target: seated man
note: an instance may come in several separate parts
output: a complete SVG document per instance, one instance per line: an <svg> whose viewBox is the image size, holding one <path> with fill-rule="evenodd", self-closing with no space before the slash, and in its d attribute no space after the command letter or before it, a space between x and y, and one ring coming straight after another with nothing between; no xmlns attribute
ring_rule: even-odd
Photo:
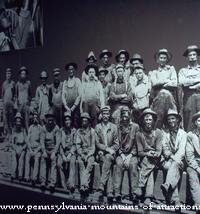
<svg viewBox="0 0 200 214"><path fill-rule="evenodd" d="M178 193L178 184L180 180L181 176L181 174L184 165L183 160L185 156L185 149L187 137L187 135L185 131L179 127L180 123L182 119L178 112L170 109L169 108L168 113L166 119L166 129L163 133L163 151L164 159L163 168L166 175L165 183L161 185L161 188L165 197L167 204L172 204L179 205L180 201Z"/></svg>
<svg viewBox="0 0 200 214"><path fill-rule="evenodd" d="M30 174L31 164L31 160L34 160L33 171L33 173L31 179L33 186L37 180L39 172L39 167L41 155L41 149L42 131L42 127L39 123L39 116L37 112L34 112L33 115L33 124L29 127L28 132L28 147L26 155L25 170L25 177L26 181L30 181Z"/></svg>
<svg viewBox="0 0 200 214"><path fill-rule="evenodd" d="M82 197L84 197L88 195L89 185L91 177L91 173L93 168L94 163L95 143L96 138L95 136L95 132L93 128L91 128L91 119L88 113L87 114L86 112L81 114L81 123L82 127L77 130L76 141L76 146L78 155L78 159L80 174L80 192Z"/></svg>
<svg viewBox="0 0 200 214"><path fill-rule="evenodd" d="M200 184L199 186L200 180L200 140L199 142L200 136L200 112L197 112L197 113L193 115L192 120L194 127L193 131L190 131L188 134L187 142L186 147L186 157L187 167L187 171L189 178L190 189L193 201L194 201L194 205L200 206Z"/></svg>
<svg viewBox="0 0 200 214"><path fill-rule="evenodd" d="M76 133L76 129L72 127L72 117L70 112L65 112L64 117L64 127L61 128L61 136L60 153L58 157L58 169L60 173L61 179L61 183L64 188L68 187L72 193L75 189L75 184L74 180L75 176L75 168L76 156L75 151L76 153L75 137ZM69 171L69 175L67 185L66 187L66 180L65 175L67 171Z"/></svg>
<svg viewBox="0 0 200 214"><path fill-rule="evenodd" d="M99 189L100 191L100 200L103 200L103 195L104 189L109 178L111 171L111 169L116 157L116 152L117 152L119 148L119 144L117 130L117 126L109 121L110 117L110 106L106 106L101 109L102 118L102 122L97 125L95 130L96 132L96 146L98 150L98 155L97 155L100 162L102 162L102 171ZM113 184L111 181L111 185L109 182L107 197L108 197L108 201L112 201L113 197Z"/></svg>
<svg viewBox="0 0 200 214"><path fill-rule="evenodd" d="M12 149L11 154L11 162L12 166L11 171L11 180L15 179L17 177L16 175L18 174L18 179L22 181L24 166L25 151L27 146L27 137L26 132L22 125L23 121L23 119L20 113L18 112L15 117L15 126L12 133L11 140L11 145Z"/></svg>
<svg viewBox="0 0 200 214"><path fill-rule="evenodd" d="M123 177L124 170L128 170L129 181L131 188L131 194L130 199L135 201L133 202L136 203L137 199L135 192L138 185L138 168L137 170L138 163L136 138L136 134L139 130L139 126L135 123L131 122L130 118L131 114L129 109L127 108L129 107L122 107L121 109L120 124L118 130L119 140L120 146L119 153L116 159L115 186L115 196L117 201L121 201L121 195L120 193L121 185Z"/></svg>
<svg viewBox="0 0 200 214"><path fill-rule="evenodd" d="M153 111L150 109L145 109L142 114L140 118L141 124L141 130L136 134L136 138L138 147L138 154L141 160L140 165L139 178L139 182L138 187L136 193L138 196L142 196L142 190L146 191L145 192L145 199L144 204L149 205L152 200L153 196L154 186L154 178L153 174L157 169L160 163L162 148L162 134L161 130L157 129L154 128L155 121L157 120L157 114Z"/></svg>
<svg viewBox="0 0 200 214"><path fill-rule="evenodd" d="M44 127L43 125L42 136L42 150L41 169L40 173L41 179L41 188L44 189L47 182L47 167L48 165L48 170L50 170L50 184L49 186L52 192L54 190L56 182L56 178L57 174L56 167L57 154L60 144L61 139L59 127L55 124L55 117L54 113L52 109L50 109L48 113L44 116L46 116L46 123Z"/></svg>

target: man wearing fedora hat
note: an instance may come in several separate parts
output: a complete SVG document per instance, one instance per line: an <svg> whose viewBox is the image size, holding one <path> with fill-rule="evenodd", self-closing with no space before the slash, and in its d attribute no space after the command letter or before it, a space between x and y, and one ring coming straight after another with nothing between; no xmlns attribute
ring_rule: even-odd
<svg viewBox="0 0 200 214"><path fill-rule="evenodd" d="M79 125L80 115L80 109L81 91L81 82L79 78L75 77L75 72L76 72L78 67L76 63L71 62L66 65L65 68L67 72L67 80L64 80L63 84L62 95L62 100L64 107L65 111L71 112L72 116L72 125L76 128L77 128L81 125Z"/></svg>
<svg viewBox="0 0 200 214"><path fill-rule="evenodd" d="M15 88L15 83L12 79L12 70L11 68L7 68L6 71L6 80L3 82L2 87L2 91L3 109L3 116L4 130L5 134L9 137L11 135L13 118L14 114Z"/></svg>
<svg viewBox="0 0 200 214"><path fill-rule="evenodd" d="M149 72L149 76L152 86L152 97L153 101L152 102L151 107L157 114L158 118L156 123L156 127L158 128L162 128L163 124L163 120L166 115L169 108L177 110L177 104L173 95L173 94L176 95L177 85L177 74L175 69L174 66L168 65L167 63L171 61L172 56L170 52L166 49L159 49L159 51L155 53L154 57L159 66L158 67L158 68L154 70Z"/></svg>
<svg viewBox="0 0 200 214"><path fill-rule="evenodd" d="M187 58L188 62L188 66L179 70L179 83L182 87L184 96L183 97L183 111L184 127L186 131L190 131L192 127L192 115L197 112L200 111L200 103L199 105L200 99L200 66L198 63L198 57L200 54L200 49L195 45L190 45L192 46L188 46L183 55L183 56Z"/></svg>
<svg viewBox="0 0 200 214"><path fill-rule="evenodd" d="M80 104L81 112L85 112L89 113L89 114L92 119L92 126L94 129L98 121L98 115L100 111L101 107L102 107L106 104L104 102L105 100L102 86L100 82L94 78L98 72L98 67L95 65L88 65L85 70L85 71L89 78L87 82L83 82L82 85L81 106Z"/></svg>
<svg viewBox="0 0 200 214"><path fill-rule="evenodd" d="M104 102L106 106L109 102L109 98L111 86L111 83L106 81L106 75L108 74L108 70L101 68L99 68L98 73L98 78L99 80L102 85L104 96L104 100L105 98Z"/></svg>
<svg viewBox="0 0 200 214"><path fill-rule="evenodd" d="M82 127L77 130L76 140L75 141L77 150L79 167L80 173L80 192L83 197L88 195L89 185L91 178L91 174L93 167L94 163L95 143L96 139L95 130L90 126L91 122L91 118L89 114L85 112L81 114L81 126Z"/></svg>
<svg viewBox="0 0 200 214"><path fill-rule="evenodd" d="M37 108L37 112L38 112L41 124L44 124L45 122L45 113L46 115L49 109L49 86L47 84L48 75L46 71L42 71L40 74L41 84L36 89L35 100Z"/></svg>
<svg viewBox="0 0 200 214"><path fill-rule="evenodd" d="M72 193L75 189L75 184L74 180L75 176L75 171L76 151L76 147L75 143L76 129L72 127L72 116L70 112L65 112L64 115L64 127L61 128L61 142L59 150L58 160L57 163L58 168L61 178L61 183L64 188L68 187ZM66 178L65 176L66 172L69 172L68 180L67 183L67 187L66 184Z"/></svg>
<svg viewBox="0 0 200 214"><path fill-rule="evenodd" d="M117 78L116 78L115 82L112 83L110 93L110 97L109 99L112 111L112 117L115 124L117 124L119 123L120 113L120 108L123 106L127 106L130 108L132 104L132 92L130 83L127 80L124 76L124 66L119 64L120 65L117 65L115 69L116 71Z"/></svg>
<svg viewBox="0 0 200 214"><path fill-rule="evenodd" d="M61 137L60 130L58 126L55 122L55 118L54 111L50 108L47 114L45 115L46 119L46 123L43 127L42 134L42 138L41 142L42 146L42 154L41 163L40 174L41 188L44 189L46 185L47 181L47 169L50 170L49 178L50 182L49 186L52 192L53 191L54 191L57 175L56 165L57 161L57 155L61 141ZM50 168L49 166L50 163Z"/></svg>
<svg viewBox="0 0 200 214"><path fill-rule="evenodd" d="M116 160L116 167L114 188L115 190L115 196L117 201L121 201L121 185L123 177L124 171L126 170L128 171L129 181L127 184L130 183L130 194L131 192L130 199L135 201L134 202L135 204L137 197L135 192L138 186L138 158L137 149L136 134L139 130L139 125L131 121L131 113L128 107L125 106L121 108L120 120L120 124L118 128L118 132L120 148Z"/></svg>
<svg viewBox="0 0 200 214"><path fill-rule="evenodd" d="M18 174L18 179L21 180L22 180L23 176L24 165L24 161L27 144L27 135L25 130L23 127L23 119L20 112L17 112L14 119L15 119L15 124L11 138L11 161L11 180L15 179L17 174Z"/></svg>
<svg viewBox="0 0 200 214"><path fill-rule="evenodd" d="M190 189L193 201L195 206L200 206L200 184L199 186L200 178L200 112L198 112L193 115L192 120L193 126L193 130L188 133L186 148L186 155L187 171L189 178Z"/></svg>
<svg viewBox="0 0 200 214"><path fill-rule="evenodd" d="M99 56L99 57L102 62L102 64L99 69L103 70L107 70L109 72L106 74L105 81L111 83L114 81L115 77L114 71L115 65L110 63L109 60L112 56L112 52L108 51L110 50L105 49L103 50L102 50Z"/></svg>
<svg viewBox="0 0 200 214"><path fill-rule="evenodd" d="M54 79L52 84L50 85L49 94L49 103L51 108L53 109L55 117L56 123L60 128L62 126L63 112L62 94L63 82L61 80L61 72L59 68L54 68L53 71L53 75Z"/></svg>
<svg viewBox="0 0 200 214"><path fill-rule="evenodd" d="M154 196L153 194L154 190L154 172L156 172L160 163L161 156L162 150L162 133L160 129L154 128L155 126L155 122L157 119L157 114L149 108L144 110L140 117L140 123L141 129L136 134L136 138L138 149L138 155L140 159L139 166L140 164L139 178L138 187L136 191L136 195L141 196L144 194L145 201L143 202L148 205L149 205L152 200Z"/></svg>
<svg viewBox="0 0 200 214"><path fill-rule="evenodd" d="M171 204L175 203L175 205L180 205L180 200L178 190L178 184L180 181L184 165L183 161L185 157L185 150L187 138L187 134L184 130L180 128L180 123L182 119L182 118L178 112L174 110L170 109L169 109L166 117L166 121L165 124L166 128L163 132L163 151L164 161L162 164L165 179L164 184L160 185L162 190L167 203L167 204Z"/></svg>
<svg viewBox="0 0 200 214"><path fill-rule="evenodd" d="M119 148L119 143L117 130L117 126L111 122L110 121L110 110L111 110L109 106L104 106L101 110L102 119L101 123L97 124L96 129L95 127L96 137L97 158L101 164L102 168L102 172L100 182L99 188L100 192L100 197L99 195L100 200L102 199L104 190L107 182L108 186L107 189L107 193L108 201L112 201L113 197L113 188L112 171L112 167L116 157L116 154ZM111 177L111 183L107 181L110 181L109 177Z"/></svg>
<svg viewBox="0 0 200 214"><path fill-rule="evenodd" d="M40 159L42 154L42 132L43 128L42 127L39 123L39 116L37 112L35 110L33 113L33 122L31 126L30 126L28 130L27 145L27 149L25 161L25 179L26 181L30 181L31 180L33 185L35 184L38 178L39 170ZM31 169L31 160L33 160L34 161L33 168L32 176L30 175Z"/></svg>
<svg viewBox="0 0 200 214"><path fill-rule="evenodd" d="M20 75L20 79L19 80L16 84L16 97L17 111L19 111L22 115L24 121L23 121L25 125L26 131L28 131L29 123L30 106L31 98L31 82L27 78L28 71L26 67L22 66L19 71Z"/></svg>

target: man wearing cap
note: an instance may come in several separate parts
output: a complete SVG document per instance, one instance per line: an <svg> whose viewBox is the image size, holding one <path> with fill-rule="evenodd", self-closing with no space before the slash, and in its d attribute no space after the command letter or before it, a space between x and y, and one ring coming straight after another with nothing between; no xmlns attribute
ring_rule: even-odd
<svg viewBox="0 0 200 214"><path fill-rule="evenodd" d="M123 106L127 106L130 108L132 104L132 95L131 86L129 82L126 79L123 74L124 74L124 66L119 64L115 67L117 77L115 82L113 82L111 87L110 94L110 98L109 98L112 111L113 112L112 117L114 121L115 124L119 124L120 112L120 108Z"/></svg>
<svg viewBox="0 0 200 214"><path fill-rule="evenodd" d="M49 181L50 179L50 184L49 186L53 192L55 187L57 175L56 165L57 161L57 155L61 141L60 131L58 126L56 125L54 111L50 108L48 112L45 116L46 116L46 124L43 126L41 143L42 145L42 152L41 165L40 172L41 188L44 189L47 181L47 167L50 163L50 167L48 167L48 172L50 169L50 176Z"/></svg>
<svg viewBox="0 0 200 214"><path fill-rule="evenodd" d="M77 70L77 64L72 62L73 63L68 63L65 67L65 68L67 72L67 80L64 80L63 84L62 95L62 100L64 107L65 111L67 111L71 112L72 116L72 125L76 128L77 128L81 125L79 125L80 115L80 109L81 91L81 82L79 78L75 77L75 73Z"/></svg>
<svg viewBox="0 0 200 214"><path fill-rule="evenodd" d="M181 178L182 173L184 165L183 161L185 157L185 150L187 138L187 134L184 130L180 128L180 123L182 119L180 115L179 115L177 111L170 109L169 108L166 118L166 123L165 121L166 128L163 132L163 151L164 161L162 165L164 172L165 182L161 186L161 188L165 197L167 204L171 204L180 205L180 200L178 190L178 184Z"/></svg>
<svg viewBox="0 0 200 214"><path fill-rule="evenodd" d="M189 132L187 138L186 151L186 155L187 171L189 178L190 189L193 201L195 206L200 206L200 184L199 186L200 180L200 112L198 112L194 114L192 118L193 130Z"/></svg>
<svg viewBox="0 0 200 214"><path fill-rule="evenodd" d="M53 82L50 86L49 97L49 103L51 108L53 109L55 117L56 123L60 128L62 126L63 112L62 94L63 82L61 82L60 68L56 68L54 69L53 70L53 74L54 78Z"/></svg>
<svg viewBox="0 0 200 214"><path fill-rule="evenodd" d="M108 105L109 101L110 91L111 87L111 83L106 81L106 77L108 73L108 70L106 70L102 68L100 70L99 68L98 74L98 78L100 82L102 85L104 96L105 101L104 99L105 106L106 105Z"/></svg>
<svg viewBox="0 0 200 214"><path fill-rule="evenodd" d="M39 117L41 124L44 124L45 122L45 116L48 112L49 108L49 85L48 87L47 82L48 76L46 71L42 71L40 74L40 77L42 84L36 88L35 100L37 107L37 111L39 115Z"/></svg>
<svg viewBox="0 0 200 214"><path fill-rule="evenodd" d="M2 87L2 92L3 110L3 118L5 134L9 137L11 135L13 118L14 114L14 109L15 87L15 83L12 79L12 70L9 68L7 68L6 71L6 80L3 82Z"/></svg>
<svg viewBox="0 0 200 214"><path fill-rule="evenodd" d="M95 129L96 134L96 138L97 158L102 166L102 171L99 189L101 194L100 195L100 200L103 196L103 193L107 182L109 178L109 176L112 176L111 170L116 157L116 154L119 148L119 143L117 130L117 126L111 122L110 121L110 107L108 106L104 106L101 110L102 121L98 124L97 125ZM108 184L107 193L108 201L113 199L113 180L112 182Z"/></svg>
<svg viewBox="0 0 200 214"><path fill-rule="evenodd" d="M172 109L177 110L177 104L175 101L176 97L177 85L177 74L175 69L174 66L168 65L167 63L171 61L172 56L170 52L166 49L160 49L154 56L156 61L159 65L157 69L154 70L149 72L149 76L152 86L152 97L153 101L151 105L151 107L157 114L158 118L156 123L156 127L158 128L162 128L163 124L163 120L167 113L169 108Z"/></svg>
<svg viewBox="0 0 200 214"><path fill-rule="evenodd" d="M87 196L89 188L89 183L90 183L92 168L93 170L94 161L95 145L96 137L94 129L90 126L91 122L91 118L88 113L85 112L81 114L81 128L78 129L77 132L76 140L75 141L77 150L79 167L80 173L80 192L82 196Z"/></svg>
<svg viewBox="0 0 200 214"><path fill-rule="evenodd" d="M29 123L30 104L31 100L31 84L30 80L27 79L27 76L28 72L27 68L23 66L22 68L21 66L19 73L20 71L20 78L18 82L16 84L16 98L17 110L21 113L24 120L24 124L25 124L26 131L28 131Z"/></svg>
<svg viewBox="0 0 200 214"><path fill-rule="evenodd" d="M196 45L192 45L187 47L186 51L184 52L183 56L187 58L188 64L188 66L179 70L179 84L182 86L184 95L183 98L183 111L184 127L186 131L190 131L192 127L192 115L200 110L200 66L198 63L198 57L200 54L200 50Z"/></svg>
<svg viewBox="0 0 200 214"><path fill-rule="evenodd" d="M100 60L102 61L102 65L100 66L99 70L107 70L108 72L105 77L105 81L110 83L114 82L115 76L114 71L115 65L110 63L109 60L112 56L112 52L108 51L110 50L105 49L103 50L102 50L99 56Z"/></svg>
<svg viewBox="0 0 200 214"><path fill-rule="evenodd" d="M162 134L161 130L157 129L154 128L154 125L157 118L157 114L155 112L148 108L149 109L145 109L141 115L140 119L140 123L141 127L140 131L136 133L136 138L138 149L138 153L140 160L140 165L139 178L138 187L136 191L137 196L142 196L144 192L144 195L145 199L144 203L148 205L149 205L153 197L154 187L154 180L153 175L154 173L157 169L160 163L161 156L162 150Z"/></svg>
<svg viewBox="0 0 200 214"><path fill-rule="evenodd" d="M75 189L75 181L74 183L75 177L75 171L76 151L76 147L75 143L76 129L72 127L72 116L70 112L65 112L64 115L64 127L61 128L61 138L60 151L58 157L58 162L57 164L58 168L61 178L61 182L63 187L66 188L66 180L65 176L66 172L69 172L68 183L67 181L67 186L71 191L72 193Z"/></svg>
<svg viewBox="0 0 200 214"><path fill-rule="evenodd" d="M143 65L144 61L143 63L143 59L141 55L137 53L136 53L134 54L133 54L132 58L130 60L130 65L133 69L133 73L135 69L135 67L137 67L139 65Z"/></svg>
<svg viewBox="0 0 200 214"><path fill-rule="evenodd" d="M15 119L15 124L11 138L11 143L12 147L11 154L11 180L15 179L17 174L18 174L18 179L21 180L22 180L23 176L24 164L25 153L27 145L27 137L25 129L23 127L23 119L21 115L21 113L17 112L17 113L14 119Z"/></svg>
<svg viewBox="0 0 200 214"><path fill-rule="evenodd" d="M90 51L86 60L88 66L89 65L96 65L97 59L93 51ZM89 79L88 75L85 71L85 69L82 73L82 82L87 82ZM95 77L94 77L96 81L97 79L96 75Z"/></svg>
<svg viewBox="0 0 200 214"><path fill-rule="evenodd" d="M129 109L129 108L125 106L121 108L120 123L118 130L118 132L120 147L116 160L115 185L115 196L117 201L121 201L121 195L120 193L123 176L125 170L128 170L129 179L130 187L130 199L135 201L137 197L136 196L135 192L137 187L138 187L138 167L137 169L138 163L137 145L136 138L136 134L139 130L139 128L138 124L131 122L130 117L131 117L131 113Z"/></svg>
<svg viewBox="0 0 200 214"><path fill-rule="evenodd" d="M27 150L25 161L25 179L26 181L30 181L31 180L33 185L34 185L38 178L40 160L42 152L42 127L39 123L39 116L37 112L35 112L37 111L33 112L33 122L31 126L30 126L28 130L27 147L28 147ZM31 167L31 163L32 159L34 162L32 176L30 176Z"/></svg>
<svg viewBox="0 0 200 214"><path fill-rule="evenodd" d="M130 81L133 97L133 111L134 119L137 123L138 122L140 115L143 111L144 109L149 107L150 103L151 81L150 83L148 76L144 73L144 68L142 64L137 64L139 65L135 65L134 70L134 77L132 76L130 77Z"/></svg>
<svg viewBox="0 0 200 214"><path fill-rule="evenodd" d="M98 71L98 67L95 65L88 65L85 70L86 74L88 75L89 79L87 82L83 82L82 85L81 106L80 104L81 112L85 112L89 113L90 116L92 121L92 126L94 129L98 121L98 115L100 111L100 108L104 106L105 104L104 102L105 100L102 86L100 82L95 80L95 77Z"/></svg>

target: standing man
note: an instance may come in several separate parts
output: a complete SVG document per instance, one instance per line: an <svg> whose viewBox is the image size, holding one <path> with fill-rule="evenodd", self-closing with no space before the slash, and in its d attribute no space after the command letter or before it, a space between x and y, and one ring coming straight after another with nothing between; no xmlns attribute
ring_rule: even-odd
<svg viewBox="0 0 200 214"><path fill-rule="evenodd" d="M154 125L157 118L157 114L153 111L150 109L145 109L142 114L140 118L141 124L141 128L139 132L137 132L136 137L138 148L138 154L140 158L140 162L139 181L138 187L136 193L138 196L142 196L144 191L145 195L145 199L144 204L149 205L152 200L153 196L154 188L154 172L156 172L160 163L161 156L162 150L162 134L161 130L157 129L154 128Z"/></svg>
<svg viewBox="0 0 200 214"><path fill-rule="evenodd" d="M23 66L24 67L21 67L19 71L20 73L20 78L18 82L16 84L16 97L17 109L22 115L24 122L24 126L25 124L26 131L28 131L29 125L30 104L31 102L31 84L30 80L27 79L27 76L28 72L27 68Z"/></svg>
<svg viewBox="0 0 200 214"><path fill-rule="evenodd" d="M194 124L194 129L188 133L188 135L186 147L186 157L187 167L187 171L189 178L190 189L192 197L193 202L194 200L194 205L199 206L200 206L200 184L199 186L200 180L200 112L197 112L197 113L193 115L192 120L193 126Z"/></svg>
<svg viewBox="0 0 200 214"><path fill-rule="evenodd" d="M62 96L62 100L64 107L65 111L71 112L72 116L72 125L76 128L77 128L81 125L79 125L80 115L80 109L81 91L81 82L79 78L75 77L75 73L77 70L77 64L72 62L73 63L68 63L65 67L66 70L68 74L68 78L63 83Z"/></svg>
<svg viewBox="0 0 200 214"><path fill-rule="evenodd" d="M184 95L183 98L183 111L184 127L186 131L190 131L192 127L192 115L197 112L200 111L200 66L198 63L198 57L200 54L200 50L196 45L192 45L187 47L186 51L184 52L183 56L187 58L188 62L188 66L184 68L182 68L179 72L179 84L182 86Z"/></svg>
<svg viewBox="0 0 200 214"><path fill-rule="evenodd" d="M60 127L62 126L63 112L62 93L63 83L61 81L60 69L59 68L55 68L54 70L53 68L53 73L54 79L53 83L50 85L49 98L50 107L53 109L56 121L56 124Z"/></svg>
<svg viewBox="0 0 200 214"><path fill-rule="evenodd" d="M174 67L167 64L171 60L172 56L167 49L161 49L154 55L155 59L158 64L158 68L154 70L149 72L149 77L151 81L152 87L152 95L153 101L151 105L151 107L157 114L158 118L156 123L156 127L158 128L162 128L163 124L163 120L166 115L168 111L168 109L172 109L177 110L177 103L175 102L177 89L177 75L176 71Z"/></svg>
<svg viewBox="0 0 200 214"><path fill-rule="evenodd" d="M112 167L114 163L116 156L116 154L119 148L119 143L117 130L117 126L108 120L110 120L110 106L106 106L101 109L102 119L101 123L97 124L96 129L95 127L96 137L97 158L102 164L102 171L99 189L100 191L100 200L102 200L105 187L110 175L112 174ZM112 182L107 185L111 185L106 189L108 190L107 194L108 200L110 203L113 199L113 180Z"/></svg>
<svg viewBox="0 0 200 214"><path fill-rule="evenodd" d="M7 68L6 71L6 79L3 83L2 87L2 91L3 109L3 115L4 129L5 133L7 136L8 137L11 135L13 119L14 113L14 109L15 87L15 83L12 79L12 70L9 68Z"/></svg>
<svg viewBox="0 0 200 214"><path fill-rule="evenodd" d="M95 130L91 127L91 118L87 112L81 114L81 123L82 127L81 128L77 130L76 143L77 152L78 156L78 160L80 172L80 181L81 183L80 188L80 192L82 196L86 196L88 195L89 185L91 178L91 174L94 164L95 143L96 139Z"/></svg>
<svg viewBox="0 0 200 214"><path fill-rule="evenodd" d="M54 191L57 175L56 165L57 161L57 155L60 144L61 139L59 127L56 125L55 120L54 112L51 108L48 113L44 116L46 116L46 124L43 126L41 144L42 142L42 150L41 167L40 174L41 184L41 188L44 189L46 185L47 179L47 171L50 171L50 183L49 188L50 186L51 191ZM47 169L47 165L48 166L48 170Z"/></svg>
<svg viewBox="0 0 200 214"><path fill-rule="evenodd" d="M33 124L29 127L28 132L27 148L28 147L25 160L25 179L26 181L30 181L31 180L33 185L35 184L38 178L40 161L42 152L42 127L39 123L39 116L37 112L33 112ZM31 160L35 161L34 162L32 176L30 176L31 166Z"/></svg>
<svg viewBox="0 0 200 214"><path fill-rule="evenodd" d="M36 92L35 99L37 107L37 112L38 110L39 117L41 124L45 124L45 116L48 112L49 108L49 85L48 87L47 82L48 76L46 71L42 71L40 74L40 78L42 83L41 85L37 87Z"/></svg>
<svg viewBox="0 0 200 214"><path fill-rule="evenodd" d="M167 204L171 204L180 205L180 200L178 190L178 184L180 180L182 173L184 165L183 161L185 157L185 150L187 138L187 134L184 130L179 127L182 119L178 112L170 109L169 108L168 113L166 119L166 129L163 133L163 149L164 163L162 164L164 172L165 178L165 182L161 186L161 188L165 197Z"/></svg>
<svg viewBox="0 0 200 214"><path fill-rule="evenodd" d="M115 65L110 63L110 61L109 61L112 56L112 52L108 51L110 50L105 49L103 50L102 50L99 56L99 57L102 62L102 64L99 69L102 70L107 70L108 72L105 77L105 81L108 83L110 83L114 82L115 78L114 70L115 66Z"/></svg>
<svg viewBox="0 0 200 214"><path fill-rule="evenodd" d="M85 70L86 74L88 75L89 79L87 82L83 82L82 86L81 105L81 112L86 112L90 115L92 123L92 127L95 128L96 125L98 120L98 114L100 113L100 109L106 104L104 104L105 98L104 99L103 89L101 83L97 80L95 80L98 70L98 67L95 65L88 65Z"/></svg>
<svg viewBox="0 0 200 214"><path fill-rule="evenodd" d="M131 122L130 117L131 119L131 113L128 107L122 107L121 110L120 120L120 124L118 129L118 133L120 146L119 153L116 159L115 189L115 194L116 200L120 202L121 200L121 185L123 177L124 170L128 170L129 181L130 185L130 192L131 194L130 199L135 201L134 202L135 204L137 197L135 191L136 193L136 189L138 186L138 158L137 149L136 134L139 130L139 126L135 123Z"/></svg>
<svg viewBox="0 0 200 214"><path fill-rule="evenodd" d="M130 84L126 79L124 76L124 66L121 65L117 65L115 71L116 69L116 73L117 77L115 82L113 82L111 87L110 94L110 98L109 98L112 111L113 111L112 117L113 119L115 124L119 124L120 112L120 108L123 106L127 106L130 108L132 104L132 93Z"/></svg>

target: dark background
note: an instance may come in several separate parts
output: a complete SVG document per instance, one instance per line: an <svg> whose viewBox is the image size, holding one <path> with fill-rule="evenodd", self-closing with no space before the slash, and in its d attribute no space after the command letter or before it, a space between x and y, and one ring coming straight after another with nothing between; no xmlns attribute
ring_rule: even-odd
<svg viewBox="0 0 200 214"><path fill-rule="evenodd" d="M175 65L177 70L186 65L186 61L182 54L186 47L191 44L195 44L200 45L200 29L199 25L200 15L200 0L59 0L55 1L43 0L44 18L44 46L39 48L8 52L6 53L0 53L0 87L5 77L5 68L10 67L15 70L15 80L17 80L18 68L23 65L27 66L29 70L29 79L32 81L34 89L38 83L40 70L46 70L50 73L49 83L52 79L52 69L58 67L62 69L62 75L64 79L66 75L64 68L65 64L70 61L74 61L78 63L79 67L78 75L79 77L86 63L85 59L91 49L98 56L101 50L106 48L112 50L115 55L119 49L127 49L131 55L136 52L141 53L144 58L146 69L150 70L156 67L153 55L159 48L166 48L173 53L173 58L171 64Z"/></svg>

